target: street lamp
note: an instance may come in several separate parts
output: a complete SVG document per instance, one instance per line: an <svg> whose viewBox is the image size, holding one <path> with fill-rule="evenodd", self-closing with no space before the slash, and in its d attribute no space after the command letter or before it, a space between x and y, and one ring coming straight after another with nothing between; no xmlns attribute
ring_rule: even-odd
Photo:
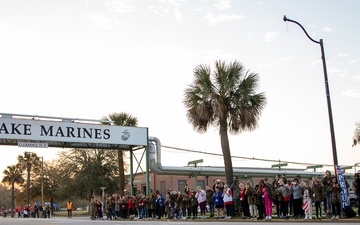
<svg viewBox="0 0 360 225"><path fill-rule="evenodd" d="M100 187L100 188L102 191L102 203L103 201L102 208L103 212L105 209L105 191L106 187Z"/></svg>
<svg viewBox="0 0 360 225"><path fill-rule="evenodd" d="M334 166L338 165L337 153L336 146L334 128L332 113L330 97L330 93L329 89L327 73L325 56L323 40L321 38L318 42L309 36L309 35L302 25L296 21L289 19L284 15L283 19L286 23L288 21L296 24L300 26L308 38L313 42L320 45L321 47L321 55L323 66L325 85L326 92L328 111L329 121L330 127L331 139L332 143L333 159Z"/></svg>
<svg viewBox="0 0 360 225"><path fill-rule="evenodd" d="M198 159L200 160L196 160L190 161L189 160L188 165L192 165L193 164L196 169L198 163L202 163L203 161L203 159ZM195 181L194 182L194 187L196 188L198 184L198 180L197 178L198 172L194 172L193 176L194 176Z"/></svg>

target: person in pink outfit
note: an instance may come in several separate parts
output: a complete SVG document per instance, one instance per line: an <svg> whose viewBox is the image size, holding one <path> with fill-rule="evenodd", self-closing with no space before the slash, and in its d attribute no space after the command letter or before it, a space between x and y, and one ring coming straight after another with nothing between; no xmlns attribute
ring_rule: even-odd
<svg viewBox="0 0 360 225"><path fill-rule="evenodd" d="M260 183L259 183L261 190L263 194L264 203L265 207L265 213L266 215L265 220L272 220L272 205L274 197L274 192L271 185L266 183L265 182L264 180L260 180Z"/></svg>

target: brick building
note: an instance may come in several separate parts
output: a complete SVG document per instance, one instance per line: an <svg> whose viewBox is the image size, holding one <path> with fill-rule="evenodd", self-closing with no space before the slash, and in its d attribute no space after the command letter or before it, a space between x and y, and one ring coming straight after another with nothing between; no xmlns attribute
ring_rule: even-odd
<svg viewBox="0 0 360 225"><path fill-rule="evenodd" d="M167 189L170 188L173 190L183 192L186 185L191 186L189 187L195 188L195 178L193 177L178 175L167 175L155 174L150 171L150 189L153 191L159 190L161 194L165 194ZM219 180L223 182L227 182L225 177L211 176L197 176L197 184L203 188L204 190L206 186L212 187L215 181ZM146 179L144 173L134 174L134 193L137 193L137 190L144 194L146 191ZM261 178L256 177L251 178L242 177L237 179L239 183L245 183L249 182L254 185L258 184ZM130 184L128 183L126 187L127 192L130 192ZM269 182L272 182L273 178L269 178ZM129 176L126 177L129 179Z"/></svg>

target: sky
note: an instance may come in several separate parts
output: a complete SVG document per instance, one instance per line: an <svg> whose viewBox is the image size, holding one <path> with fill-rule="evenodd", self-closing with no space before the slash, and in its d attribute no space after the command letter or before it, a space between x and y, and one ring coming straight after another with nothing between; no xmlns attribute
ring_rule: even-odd
<svg viewBox="0 0 360 225"><path fill-rule="evenodd" d="M126 112L138 118L138 126L149 128L149 135L159 138L163 146L222 154L218 130L212 129L203 134L197 133L187 119L184 104L184 91L194 79L193 69L200 64L209 65L213 70L216 59L227 63L238 60L250 71L260 75L259 92L264 92L267 98L267 104L262 113L257 130L229 136L231 152L233 156L315 164L333 164L329 121L320 46L310 41L298 25L283 21L284 15L302 24L312 38L316 40L323 39L329 83L338 159L340 165L352 166L360 161L360 146L352 147L352 140L356 122L360 122L360 27L357 23L360 19L360 0L278 1L262 0L258 1L202 0L128 0L119 1L111 0L60 0L0 0L0 56L1 96L0 113L7 113L91 119L99 119L114 112ZM189 161L203 159L202 166L224 166L222 156L189 153L167 148L162 148L162 165L186 166ZM25 151L33 151L46 160L54 159L59 149L32 149L7 146L1 146L0 171L16 163L17 156ZM234 166L271 168L272 162L236 158L232 160ZM289 163L288 168L299 166Z"/></svg>

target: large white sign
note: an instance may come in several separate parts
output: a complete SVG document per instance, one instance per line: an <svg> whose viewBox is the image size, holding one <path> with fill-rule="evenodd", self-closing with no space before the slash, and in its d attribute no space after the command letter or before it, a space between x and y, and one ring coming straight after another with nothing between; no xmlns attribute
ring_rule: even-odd
<svg viewBox="0 0 360 225"><path fill-rule="evenodd" d="M89 124L65 122L58 122L37 120L6 118L0 118L0 139L32 140L37 141L48 141L71 142L94 143L119 144L130 145L136 145L143 146L147 145L147 129L145 128L108 125Z"/></svg>

